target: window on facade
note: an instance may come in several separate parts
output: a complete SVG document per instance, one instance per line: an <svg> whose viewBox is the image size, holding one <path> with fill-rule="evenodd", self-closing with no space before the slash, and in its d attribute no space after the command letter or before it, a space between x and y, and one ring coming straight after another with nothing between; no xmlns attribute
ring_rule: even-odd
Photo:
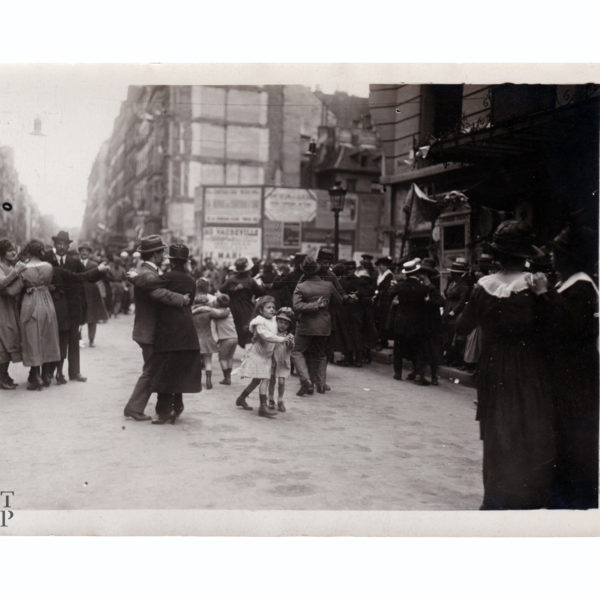
<svg viewBox="0 0 600 600"><path fill-rule="evenodd" d="M438 137L442 135L447 134L457 128L461 121L463 85L444 85L427 85L423 91L422 132L423 137L426 138L431 135Z"/></svg>
<svg viewBox="0 0 600 600"><path fill-rule="evenodd" d="M492 90L492 122L496 123L509 120L517 117L549 109L555 107L556 97L556 86L552 85L521 85L507 84L494 87Z"/></svg>
<svg viewBox="0 0 600 600"><path fill-rule="evenodd" d="M443 227L443 244L444 250L457 250L464 249L466 244L465 227L464 223L459 225L451 225Z"/></svg>

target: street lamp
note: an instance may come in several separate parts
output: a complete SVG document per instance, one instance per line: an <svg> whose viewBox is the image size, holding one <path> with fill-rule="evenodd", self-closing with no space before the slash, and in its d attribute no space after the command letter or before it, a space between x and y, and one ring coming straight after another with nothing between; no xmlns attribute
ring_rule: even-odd
<svg viewBox="0 0 600 600"><path fill-rule="evenodd" d="M346 190L341 187L341 181L336 181L333 187L328 190L330 201L330 208L334 213L334 253L335 261L338 262L339 252L339 213L343 210L345 201Z"/></svg>

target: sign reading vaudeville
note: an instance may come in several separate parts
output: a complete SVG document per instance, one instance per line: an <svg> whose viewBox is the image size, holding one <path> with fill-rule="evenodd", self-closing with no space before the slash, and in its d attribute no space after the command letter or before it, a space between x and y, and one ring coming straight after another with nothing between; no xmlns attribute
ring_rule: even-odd
<svg viewBox="0 0 600 600"><path fill-rule="evenodd" d="M260 257L262 253L262 241L261 228L257 227L203 227L202 249L202 253L205 258L210 258L219 262L223 261L230 262L241 256L252 257Z"/></svg>
<svg viewBox="0 0 600 600"><path fill-rule="evenodd" d="M310 190L298 188L273 188L267 187L265 190L265 217L273 221L292 222L308 222L315 219L317 211L317 201L314 192Z"/></svg>
<svg viewBox="0 0 600 600"><path fill-rule="evenodd" d="M261 187L206 187L204 201L204 224L256 224L260 222L261 216Z"/></svg>

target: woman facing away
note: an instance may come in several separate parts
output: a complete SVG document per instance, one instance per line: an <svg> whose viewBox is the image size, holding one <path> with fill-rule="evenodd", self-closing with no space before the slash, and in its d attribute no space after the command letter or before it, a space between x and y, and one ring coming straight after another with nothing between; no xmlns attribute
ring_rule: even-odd
<svg viewBox="0 0 600 600"><path fill-rule="evenodd" d="M477 379L477 418L483 443L483 473L484 495L481 510L550 508L555 454L552 391L543 348L543 330L545 326L537 297L529 289L523 263L533 252L531 229L522 221L511 220L501 223L494 234L491 250L501 266L500 270L479 280L465 309L457 321L458 334L466 335L479 325L482 333L482 346Z"/></svg>
<svg viewBox="0 0 600 600"><path fill-rule="evenodd" d="M18 386L10 376L8 370L10 363L21 362L22 358L18 300L23 288L23 282L19 275L25 270L26 264L18 260L17 249L9 239L1 239L0 244L0 389L14 390Z"/></svg>
<svg viewBox="0 0 600 600"><path fill-rule="evenodd" d="M172 306L160 303L155 332L154 350L149 367L152 374L150 384L151 391L157 393L156 416L151 423L161 425L169 421L173 424L184 410L183 393L195 393L201 391L201 369L202 361L190 306ZM174 244L169 247L170 270L161 276L165 287L172 291L193 296L196 283L185 267L189 257L189 248L183 244Z"/></svg>
<svg viewBox="0 0 600 600"><path fill-rule="evenodd" d="M552 261L560 280L554 289L549 286L546 276L541 273L529 277L529 284L533 292L539 295L548 325L546 331L546 349L554 399L555 427L557 450L555 475L553 485L553 508L579 509L598 508L599 372L598 333L598 290L595 283L587 272L592 272L593 261L597 251L595 236L586 227L566 226L547 246L551 247Z"/></svg>
<svg viewBox="0 0 600 600"><path fill-rule="evenodd" d="M45 364L58 362L61 358L59 344L58 326L55 308L49 289L53 276L53 268L51 264L43 260L45 250L43 243L37 240L31 240L23 250L23 255L27 257L27 267L21 274L24 286L24 292L20 314L20 322L22 334L23 364L30 367L27 390L41 390L43 386L41 375L41 367Z"/></svg>

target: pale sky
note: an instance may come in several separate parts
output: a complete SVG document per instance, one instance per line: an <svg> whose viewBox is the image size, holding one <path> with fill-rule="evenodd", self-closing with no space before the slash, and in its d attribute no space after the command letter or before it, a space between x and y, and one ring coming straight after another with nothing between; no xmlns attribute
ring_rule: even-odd
<svg viewBox="0 0 600 600"><path fill-rule="evenodd" d="M71 228L80 226L84 211L88 177L94 160L103 141L109 138L121 103L126 97L128 84L155 83L156 73L147 66L122 68L90 65L62 66L21 65L17 66L0 66L0 144L12 147L19 176L43 214L52 214L60 227ZM294 82L308 85L314 89L317 84L325 93L345 88L349 93L368 96L368 86L366 82L348 80L342 72L324 72L299 72ZM31 135L35 116L41 117L43 137ZM261 73L254 83L268 82L277 73L272 69ZM223 66L218 74L220 84L232 75L231 69ZM213 69L208 77L216 77ZM322 76L322 81L314 81Z"/></svg>

